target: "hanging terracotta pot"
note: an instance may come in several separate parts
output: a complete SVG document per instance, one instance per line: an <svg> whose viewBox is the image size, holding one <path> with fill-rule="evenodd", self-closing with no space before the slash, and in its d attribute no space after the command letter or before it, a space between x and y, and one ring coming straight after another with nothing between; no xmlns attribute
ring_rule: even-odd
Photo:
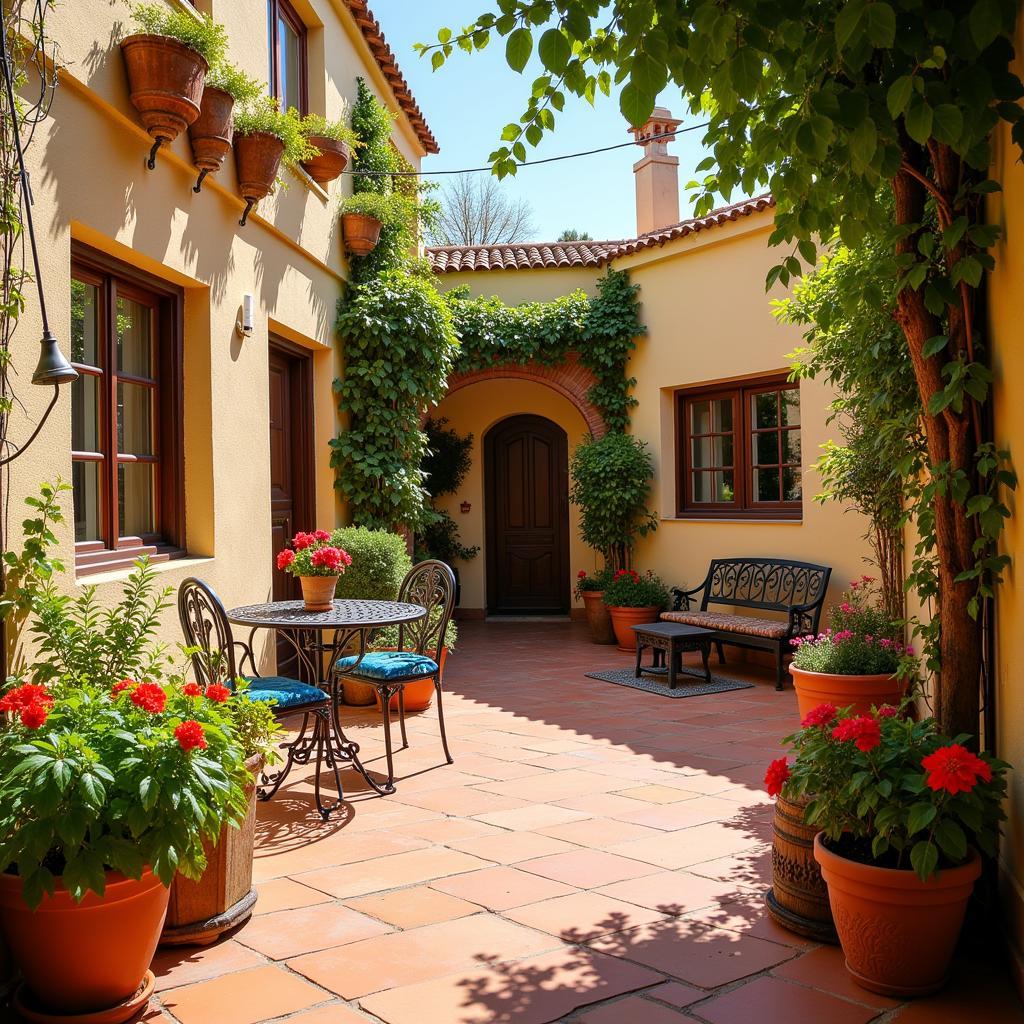
<svg viewBox="0 0 1024 1024"><path fill-rule="evenodd" d="M240 194L246 201L246 208L239 223L244 226L252 206L271 192L275 183L284 151L284 143L275 135L264 132L254 132L246 135L235 134L233 141L236 160L236 171Z"/></svg>
<svg viewBox="0 0 1024 1024"><path fill-rule="evenodd" d="M161 35L137 34L128 37L120 43L128 74L131 102L139 113L142 123L151 137L159 142L171 142L199 117L206 73L210 70L207 62L198 52L176 39Z"/></svg>
<svg viewBox="0 0 1024 1024"><path fill-rule="evenodd" d="M317 612L328 611L332 609L334 596L339 576L334 575L330 576L300 576L300 582L306 611L313 611Z"/></svg>
<svg viewBox="0 0 1024 1024"><path fill-rule="evenodd" d="M368 215L356 213L343 213L342 218L342 234L346 248L355 255L365 256L375 248L379 240L382 222L376 218Z"/></svg>
<svg viewBox="0 0 1024 1024"><path fill-rule="evenodd" d="M237 826L225 824L215 846L204 841L207 865L201 877L196 882L177 874L171 885L168 911L160 941L160 945L207 945L229 930L241 924L251 916L257 897L252 885L256 816L256 780L264 765L263 757L257 753L245 762L250 777L246 789L248 808L245 819Z"/></svg>
<svg viewBox="0 0 1024 1024"><path fill-rule="evenodd" d="M973 886L981 871L981 857L972 849L970 860L961 866L942 869L923 883L912 870L878 867L843 857L825 845L821 833L815 839L814 853L826 882L838 937L846 959L846 967L856 983L867 990L894 997L916 997L934 992L944 986Z"/></svg>
<svg viewBox="0 0 1024 1024"><path fill-rule="evenodd" d="M610 614L612 626L618 649L623 652L636 653L636 635L633 630L633 626L657 622L660 610L658 606L641 607L607 606Z"/></svg>
<svg viewBox="0 0 1024 1024"><path fill-rule="evenodd" d="M108 871L104 896L90 892L77 904L59 881L53 896L46 895L34 911L24 902L20 877L0 873L0 920L6 940L26 982L14 996L18 1013L30 1020L93 1019L82 1016L88 1014L111 1024L129 1019L143 1010L153 989L153 976L149 969L167 910L169 891L149 869L137 881Z"/></svg>
<svg viewBox="0 0 1024 1024"><path fill-rule="evenodd" d="M302 162L302 166L317 183L322 186L338 178L348 164L349 158L349 148L344 142L327 137L314 135L308 137L308 142L321 151L318 156Z"/></svg>
<svg viewBox="0 0 1024 1024"><path fill-rule="evenodd" d="M853 705L855 714L869 714L872 707L886 704L897 706L903 698L907 683L890 674L868 675L842 675L812 672L790 666L801 719L821 703L833 703L838 709Z"/></svg>
<svg viewBox="0 0 1024 1024"><path fill-rule="evenodd" d="M603 591L585 591L580 594L584 603L586 617L592 640L597 644L610 644L616 642L608 606L603 603Z"/></svg>
<svg viewBox="0 0 1024 1024"><path fill-rule="evenodd" d="M232 138L232 117L234 98L224 90L209 86L204 89L199 116L189 127L189 134L193 155L193 163L201 172L197 188L208 173L217 173L231 148Z"/></svg>

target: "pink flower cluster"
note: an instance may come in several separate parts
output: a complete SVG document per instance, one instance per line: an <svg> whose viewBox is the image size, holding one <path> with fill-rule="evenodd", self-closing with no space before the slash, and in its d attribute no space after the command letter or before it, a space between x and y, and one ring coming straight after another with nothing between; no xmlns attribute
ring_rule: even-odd
<svg viewBox="0 0 1024 1024"><path fill-rule="evenodd" d="M863 587L866 588L875 582L875 578L865 575L864 574L861 578L850 581L850 589L855 591Z"/></svg>
<svg viewBox="0 0 1024 1024"><path fill-rule="evenodd" d="M914 656L914 648L910 645L902 645L895 641L883 637L878 644L884 649L892 651L892 653L898 656L903 655L910 657Z"/></svg>

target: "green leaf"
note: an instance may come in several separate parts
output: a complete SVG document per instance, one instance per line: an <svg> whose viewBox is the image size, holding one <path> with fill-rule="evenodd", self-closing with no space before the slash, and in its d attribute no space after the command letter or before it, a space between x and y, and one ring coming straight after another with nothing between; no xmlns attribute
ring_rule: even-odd
<svg viewBox="0 0 1024 1024"><path fill-rule="evenodd" d="M645 123L653 111L656 97L656 92L645 91L638 87L634 82L630 81L625 84L621 90L619 103L621 112L632 127L639 127Z"/></svg>
<svg viewBox="0 0 1024 1024"><path fill-rule="evenodd" d="M967 854L967 838L962 828L954 821L949 818L939 823L934 830L934 837L942 851L951 859L958 862L963 860Z"/></svg>
<svg viewBox="0 0 1024 1024"><path fill-rule="evenodd" d="M763 64L760 54L749 46L741 46L735 54L730 64L730 72L734 89L739 96L744 99L753 99L756 95L763 71Z"/></svg>
<svg viewBox="0 0 1024 1024"><path fill-rule="evenodd" d="M940 352L947 346L949 339L947 335L938 335L929 339L925 343L922 350L922 354L924 358L929 358Z"/></svg>
<svg viewBox="0 0 1024 1024"><path fill-rule="evenodd" d="M896 26L896 18L893 9L888 3L876 2L868 5L866 9L865 26L868 38L874 46L887 49L894 45Z"/></svg>
<svg viewBox="0 0 1024 1024"><path fill-rule="evenodd" d="M849 0L838 13L835 24L835 30L837 46L841 50L846 49L848 44L857 42L855 36L861 28L861 21L865 12L865 5L864 0Z"/></svg>
<svg viewBox="0 0 1024 1024"><path fill-rule="evenodd" d="M933 112L934 120L933 130L937 139L942 142L952 144L958 142L963 130L963 117L959 108L951 104L940 104L935 107Z"/></svg>
<svg viewBox="0 0 1024 1024"><path fill-rule="evenodd" d="M528 28L520 27L510 34L506 43L506 60L509 66L514 70L521 73L526 66L532 54L533 46L533 38L532 33Z"/></svg>
<svg viewBox="0 0 1024 1024"><path fill-rule="evenodd" d="M909 835L914 835L928 826L936 818L937 810L935 805L929 802L920 802L912 805L908 814L907 831Z"/></svg>
<svg viewBox="0 0 1024 1024"><path fill-rule="evenodd" d="M911 106L905 116L905 124L908 133L914 141L922 144L926 143L931 136L933 123L933 109L922 99L917 99Z"/></svg>
<svg viewBox="0 0 1024 1024"><path fill-rule="evenodd" d="M1002 28L1002 20L999 0L975 0L971 8L968 21L971 36L976 46L980 49L984 49L999 35Z"/></svg>
<svg viewBox="0 0 1024 1024"><path fill-rule="evenodd" d="M563 32L556 28L551 28L542 34L538 44L538 55L545 68L557 74L561 73L565 68L571 56L571 46Z"/></svg>
<svg viewBox="0 0 1024 1024"><path fill-rule="evenodd" d="M938 849L934 843L926 841L922 841L915 844L911 851L911 863L919 878L923 881L930 877L936 870L938 863Z"/></svg>
<svg viewBox="0 0 1024 1024"><path fill-rule="evenodd" d="M913 91L913 78L909 75L905 75L896 79L889 88L887 95L887 105L890 115L895 119L906 110Z"/></svg>

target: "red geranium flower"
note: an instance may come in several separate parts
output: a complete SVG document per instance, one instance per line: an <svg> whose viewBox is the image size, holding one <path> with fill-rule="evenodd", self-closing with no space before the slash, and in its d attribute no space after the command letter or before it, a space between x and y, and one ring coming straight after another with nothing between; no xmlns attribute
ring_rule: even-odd
<svg viewBox="0 0 1024 1024"><path fill-rule="evenodd" d="M885 704L878 708L876 714L878 718L885 718L896 717L899 712L898 708L889 704Z"/></svg>
<svg viewBox="0 0 1024 1024"><path fill-rule="evenodd" d="M790 771L786 758L779 758L770 763L765 775L764 782L769 796L776 797L780 794L784 785L790 777Z"/></svg>
<svg viewBox="0 0 1024 1024"><path fill-rule="evenodd" d="M300 532L295 535L292 542L294 547L298 552L304 550L315 543L315 538L311 533Z"/></svg>
<svg viewBox="0 0 1024 1024"><path fill-rule="evenodd" d="M318 529L311 534L316 541L327 542L330 538L330 534L323 530Z"/></svg>
<svg viewBox="0 0 1024 1024"><path fill-rule="evenodd" d="M837 709L834 704L825 702L818 705L809 712L804 717L801 722L801 728L822 727L828 724L834 719Z"/></svg>
<svg viewBox="0 0 1024 1024"><path fill-rule="evenodd" d="M342 553L339 549L332 547L325 547L314 551L311 557L311 562L314 567L325 568L333 572L343 572L346 564L342 557Z"/></svg>
<svg viewBox="0 0 1024 1024"><path fill-rule="evenodd" d="M227 687L220 684L213 684L208 686L205 692L207 698L217 703L225 703L231 696L231 690Z"/></svg>
<svg viewBox="0 0 1024 1024"><path fill-rule="evenodd" d="M19 712L25 709L39 705L46 707L53 703L54 698L44 686L37 684L24 684L7 692L0 701L0 711L7 712Z"/></svg>
<svg viewBox="0 0 1024 1024"><path fill-rule="evenodd" d="M48 716L48 704L41 702L29 705L21 709L20 716L21 723L29 729L37 729L44 725Z"/></svg>
<svg viewBox="0 0 1024 1024"><path fill-rule="evenodd" d="M131 694L130 699L136 706L155 714L163 711L166 705L167 696L162 687L155 683L149 682L144 682L137 685Z"/></svg>
<svg viewBox="0 0 1024 1024"><path fill-rule="evenodd" d="M133 688L137 685L136 681L126 678L112 684L111 690L111 697L116 697L125 690Z"/></svg>
<svg viewBox="0 0 1024 1024"><path fill-rule="evenodd" d="M832 731L832 738L844 742L854 742L857 749L863 752L867 752L878 746L881 741L880 725L876 719L868 715L864 715L854 718L843 719Z"/></svg>
<svg viewBox="0 0 1024 1024"><path fill-rule="evenodd" d="M289 549L284 549L277 555L276 564L278 570L286 570L295 560L295 553Z"/></svg>
<svg viewBox="0 0 1024 1024"><path fill-rule="evenodd" d="M203 749L207 748L207 743L202 725L196 720L185 720L175 728L174 734L184 752L188 752L196 748Z"/></svg>
<svg viewBox="0 0 1024 1024"><path fill-rule="evenodd" d="M587 574L585 570L580 570L577 575L578 579L582 579L581 580L586 578Z"/></svg>
<svg viewBox="0 0 1024 1024"><path fill-rule="evenodd" d="M185 683L182 689L183 695L190 697L197 697L202 695L202 690L198 683L194 682Z"/></svg>
<svg viewBox="0 0 1024 1024"><path fill-rule="evenodd" d="M991 781L992 776L990 765L958 743L940 748L922 760L922 765L926 771L926 784L933 790L944 790L949 793L970 792L980 779L986 782Z"/></svg>

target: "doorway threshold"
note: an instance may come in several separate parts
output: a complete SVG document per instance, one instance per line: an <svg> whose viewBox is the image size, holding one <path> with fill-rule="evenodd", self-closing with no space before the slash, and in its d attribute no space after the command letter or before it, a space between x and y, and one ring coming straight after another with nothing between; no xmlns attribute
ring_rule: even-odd
<svg viewBox="0 0 1024 1024"><path fill-rule="evenodd" d="M571 621L570 615L563 614L495 614L486 616L485 621L489 623L513 623L517 622L526 623L567 623Z"/></svg>

